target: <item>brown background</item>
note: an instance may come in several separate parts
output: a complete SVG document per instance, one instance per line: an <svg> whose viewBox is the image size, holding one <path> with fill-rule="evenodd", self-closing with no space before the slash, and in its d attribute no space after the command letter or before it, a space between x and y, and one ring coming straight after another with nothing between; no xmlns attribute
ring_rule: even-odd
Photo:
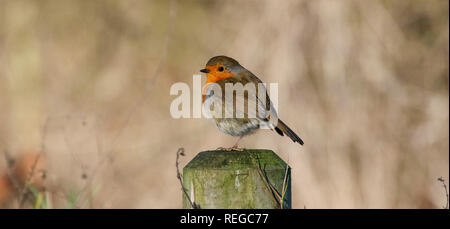
<svg viewBox="0 0 450 229"><path fill-rule="evenodd" d="M176 82L192 83L192 78L210 57L221 54L233 57L266 82L279 82L279 116L305 140L304 148L270 131L262 131L243 139L241 147L272 149L293 167L293 208L441 208L445 203L445 194L437 178L442 176L448 181L449 167L449 57L449 27L448 0L398 1L178 1L174 4L169 1L82 1L62 0L48 1L0 0L0 150L8 152L14 157L31 152L44 152L47 174L45 185L53 208L71 207L72 199L80 194L84 196L76 205L83 208L181 208L181 194L175 171L175 151L184 146L188 155L180 160L183 166L200 151L234 144L235 139L218 131L205 119L172 119L169 112L170 103L175 97L169 95L170 86ZM0 170L7 168L2 155L0 162Z"/></svg>

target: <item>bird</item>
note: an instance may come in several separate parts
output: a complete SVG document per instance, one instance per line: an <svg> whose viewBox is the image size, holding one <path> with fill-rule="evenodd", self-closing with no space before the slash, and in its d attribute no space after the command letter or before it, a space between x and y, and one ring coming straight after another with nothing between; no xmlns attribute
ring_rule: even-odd
<svg viewBox="0 0 450 229"><path fill-rule="evenodd" d="M282 136L286 135L295 143L304 144L303 140L290 128L284 122L280 120L263 83L257 76L242 66L239 62L232 58L223 55L210 58L205 67L199 71L205 73L207 78L202 90L202 107L206 111L208 119L221 131L232 136L239 137L236 143L232 147L226 148L221 147L217 148L228 151L235 150L241 151L244 150L237 145L244 136L249 135L262 128L270 129ZM243 85L250 85L249 90L239 93L238 92L226 93L227 87L234 86L240 83ZM216 88L220 88L219 92Z"/></svg>

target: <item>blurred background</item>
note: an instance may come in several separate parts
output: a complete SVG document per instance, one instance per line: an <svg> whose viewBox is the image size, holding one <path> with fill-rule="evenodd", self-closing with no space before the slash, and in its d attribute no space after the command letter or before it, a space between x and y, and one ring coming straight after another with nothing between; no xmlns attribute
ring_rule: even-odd
<svg viewBox="0 0 450 229"><path fill-rule="evenodd" d="M241 147L271 149L292 166L293 208L442 208L446 201L445 192L438 178L442 176L448 186L449 160L449 4L448 0L368 1L259 1L142 1L0 0L0 203L6 208L181 208L181 191L176 175L175 161L177 148L184 147L187 155L180 160L182 167L200 151L233 145L236 139L219 131L206 119L171 119L169 107L175 97L169 94L170 85L179 81L192 85L192 79L213 55L230 55L267 83L279 83L279 115L306 142L303 147L271 131L263 130L241 140Z"/></svg>

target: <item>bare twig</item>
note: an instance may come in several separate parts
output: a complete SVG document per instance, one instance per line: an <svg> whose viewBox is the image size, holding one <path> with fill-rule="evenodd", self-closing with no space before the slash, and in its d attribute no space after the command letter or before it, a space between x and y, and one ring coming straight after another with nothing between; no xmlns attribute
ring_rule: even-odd
<svg viewBox="0 0 450 229"><path fill-rule="evenodd" d="M46 150L46 145L45 145L47 134L48 126L48 122L49 124L50 119L51 118L47 117L42 128L42 133L41 144L41 148L39 152L45 154Z"/></svg>
<svg viewBox="0 0 450 229"><path fill-rule="evenodd" d="M282 197L278 191L276 189L271 183L266 173L265 173L263 168L261 168L261 163L260 165L259 160L255 159L251 153L249 152L248 152L254 164L257 165L258 170L257 170L261 178L266 186L271 192L274 200L280 209L281 208L282 208L280 201Z"/></svg>
<svg viewBox="0 0 450 229"><path fill-rule="evenodd" d="M150 79L150 80L146 89L140 98L135 102L130 111L126 117L124 124L119 130L113 141L111 145L111 150L109 150L110 155L112 153L115 146L123 131L128 125L130 121L132 116L135 112L145 101L147 97L153 89L154 84L156 80L160 74L163 66L164 66L167 56L169 44L171 39L174 28L175 23L176 11L176 0L171 0L169 12L170 18L169 26L167 34L164 41L162 53L155 71Z"/></svg>
<svg viewBox="0 0 450 229"><path fill-rule="evenodd" d="M24 204L28 197L29 192L28 187L29 184L31 179L34 175L36 168L37 165L41 155L40 153L37 155L30 170L26 176L25 180L23 184L17 180L15 175L13 171L12 170L13 167L16 162L10 156L7 151L4 151L4 157L6 161L7 165L7 167L6 171L9 179L19 194L18 197L18 201L19 205L18 208L22 208Z"/></svg>
<svg viewBox="0 0 450 229"><path fill-rule="evenodd" d="M280 201L282 203L280 204L281 208L285 207L283 205L285 196L287 189L287 180L289 177L288 175L289 167L290 166L286 165L285 173L282 187L282 193Z"/></svg>
<svg viewBox="0 0 450 229"><path fill-rule="evenodd" d="M148 85L140 98L136 100L126 117L124 123L120 129L118 130L117 134L113 139L109 150L106 150L106 155L103 155L103 157L97 164L88 178L85 185L79 193L80 197L76 201L74 206L77 206L80 201L83 197L82 196L91 184L98 171L108 159L112 157L114 153L114 149L118 140L121 136L123 132L128 125L133 115L138 108L145 102L153 88L154 83L160 74L166 60L169 45L175 25L176 11L176 0L171 0L170 4L169 15L170 17L169 28L165 38L162 53L155 71L149 81L146 85Z"/></svg>
<svg viewBox="0 0 450 229"><path fill-rule="evenodd" d="M27 175L27 176L19 193L20 193L19 199L20 197L21 199L21 201L19 201L19 208L22 208L23 205L27 199L28 195L30 191L27 189L30 187L28 187L31 180L34 175L36 167L41 156L41 151L36 157L34 161L31 169Z"/></svg>
<svg viewBox="0 0 450 229"><path fill-rule="evenodd" d="M184 152L184 148L179 148L177 151L176 160L176 164L177 177L180 183L181 187L182 190L185 196L188 200L190 204L193 209L199 209L200 207L196 203L192 201L186 189L183 184L183 177L179 170L179 157L181 156L185 156Z"/></svg>
<svg viewBox="0 0 450 229"><path fill-rule="evenodd" d="M20 185L20 189L18 189L20 194L19 199L19 208L22 208L23 205L26 201L28 197L31 192L30 188L30 184L31 180L35 174L37 165L38 165L39 160L41 160L42 154L45 154L46 150L45 143L47 134L48 124L51 118L47 117L42 128L42 132L41 147L39 152L36 156L32 165L31 169L27 175L26 176L24 183ZM45 179L46 173L45 169L41 175L43 179L44 177Z"/></svg>
<svg viewBox="0 0 450 229"><path fill-rule="evenodd" d="M9 179L13 185L16 190L20 190L20 185L18 181L17 181L13 175L13 172L11 171L12 167L15 162L14 161L8 153L7 151L4 151L4 156L6 163L7 166L6 171Z"/></svg>
<svg viewBox="0 0 450 229"><path fill-rule="evenodd" d="M65 144L68 149L69 153L74 161L75 161L75 163L79 165L83 173L85 173L86 167L86 166L74 151L72 145L71 145L68 137L67 130L65 126L63 126L63 137ZM70 116L67 116L66 119L70 118Z"/></svg>
<svg viewBox="0 0 450 229"><path fill-rule="evenodd" d="M284 200L287 189L287 180L289 177L288 175L289 167L290 166L286 165L285 174L282 187L281 193L273 186L263 168L261 168L261 163L260 165L259 160L255 159L251 153L249 151L249 154L252 160L257 166L259 175L260 175L266 186L271 192L273 197L277 204L280 209L284 209Z"/></svg>
<svg viewBox="0 0 450 229"><path fill-rule="evenodd" d="M449 209L449 195L446 184L445 183L445 179L443 177L439 177L437 180L441 182L443 187L444 187L445 192L446 196L446 205L442 207L445 209Z"/></svg>

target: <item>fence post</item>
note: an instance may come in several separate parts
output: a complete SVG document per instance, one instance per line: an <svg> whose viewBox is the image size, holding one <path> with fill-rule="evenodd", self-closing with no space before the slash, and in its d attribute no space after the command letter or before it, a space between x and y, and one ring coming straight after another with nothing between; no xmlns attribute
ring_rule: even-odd
<svg viewBox="0 0 450 229"><path fill-rule="evenodd" d="M256 209L291 208L291 184L290 169L288 165L271 150L257 149L246 149L243 151L226 151L218 150L201 152L184 167L183 172L183 185L192 201L200 208L211 209L228 209L232 208L241 209ZM187 196L183 193L183 208L187 209L192 207Z"/></svg>

